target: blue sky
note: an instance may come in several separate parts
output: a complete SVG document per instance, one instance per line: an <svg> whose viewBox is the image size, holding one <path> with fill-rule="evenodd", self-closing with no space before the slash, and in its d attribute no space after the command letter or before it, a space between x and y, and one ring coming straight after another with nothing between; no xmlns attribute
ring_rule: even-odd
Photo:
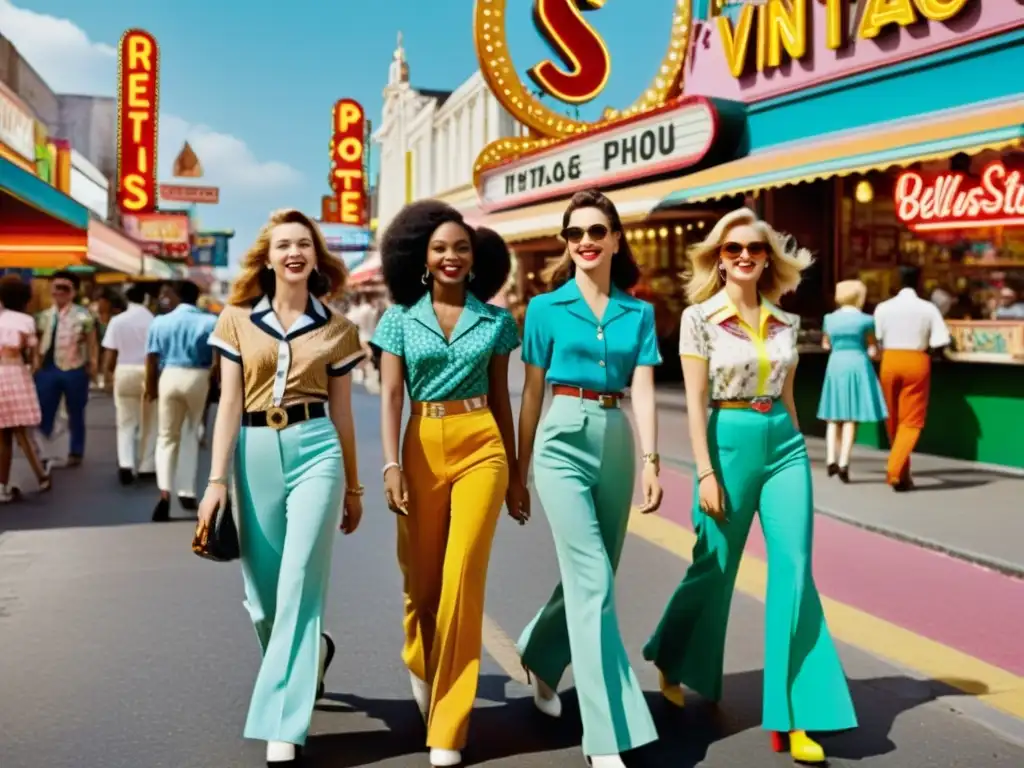
<svg viewBox="0 0 1024 768"><path fill-rule="evenodd" d="M113 95L116 85L116 46L123 30L138 26L153 33L161 47L160 103L161 113L160 163L163 180L169 180L169 165L186 137L194 145L208 173L205 182L220 185L222 204L200 208L203 227L236 229L232 258L242 253L271 209L292 205L318 216L320 196L327 193L328 151L331 106L338 98L349 97L360 101L375 124L380 119L383 89L398 30L403 30L413 86L436 89L454 89L478 68L472 42L472 0L292 0L285 4L268 0L101 0L0 0L0 29L56 91ZM675 0L609 0L605 8L587 16L605 38L614 58L608 89L582 115L590 118L606 106L624 107L633 101L654 75L667 44ZM508 0L509 42L520 73L550 54L531 23L532 0Z"/></svg>

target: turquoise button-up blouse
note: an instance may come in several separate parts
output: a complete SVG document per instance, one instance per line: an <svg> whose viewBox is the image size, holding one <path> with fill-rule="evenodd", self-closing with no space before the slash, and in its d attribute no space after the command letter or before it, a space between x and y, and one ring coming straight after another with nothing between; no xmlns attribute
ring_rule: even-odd
<svg viewBox="0 0 1024 768"><path fill-rule="evenodd" d="M569 281L555 291L532 298L527 306L522 357L526 363L546 370L546 379L549 383L567 385L604 393L620 392L629 386L634 370L639 366L656 366L662 362L656 336L653 305L613 287L603 316L599 321L582 296L574 279Z"/></svg>
<svg viewBox="0 0 1024 768"><path fill-rule="evenodd" d="M383 314L370 344L379 349L404 359L409 396L413 401L438 402L471 398L487 394L489 389L489 364L493 355L507 355L520 346L517 326L513 317L507 310L484 303L471 294L467 295L465 305L448 341L438 323L429 292L411 307L393 305Z"/></svg>

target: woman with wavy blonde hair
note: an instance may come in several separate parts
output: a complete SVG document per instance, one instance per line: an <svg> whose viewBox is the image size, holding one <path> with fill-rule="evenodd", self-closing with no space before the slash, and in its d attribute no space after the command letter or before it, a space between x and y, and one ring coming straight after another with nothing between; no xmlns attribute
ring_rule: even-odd
<svg viewBox="0 0 1024 768"><path fill-rule="evenodd" d="M692 521L697 537L691 565L643 652L659 668L663 696L680 708L684 703L682 684L715 701L721 697L727 619L739 564L755 511L759 513L768 555L763 720L776 751L788 750L797 762L824 763L824 749L805 732L853 729L857 723L844 672L827 628L811 570L813 508L810 466L804 438L800 433L793 393L799 319L780 310L774 302L798 285L801 271L811 263L811 254L745 208L722 217L704 241L691 248L692 269L685 287L692 303L683 313L680 346L688 410L691 446L697 467Z"/></svg>
<svg viewBox="0 0 1024 768"><path fill-rule="evenodd" d="M242 261L242 271L209 339L221 355L221 395L214 428L210 480L200 507L196 541L204 543L218 509L225 507L232 459L241 561L248 609L264 654L244 729L245 737L267 741L268 764L292 764L306 739L314 704L323 693L324 674L334 654L334 643L321 626L333 546L332 532L339 526L346 535L355 531L361 519L363 486L359 483L349 373L364 356L355 325L320 301L344 286L345 268L328 251L316 224L297 210L284 210L273 213Z"/></svg>

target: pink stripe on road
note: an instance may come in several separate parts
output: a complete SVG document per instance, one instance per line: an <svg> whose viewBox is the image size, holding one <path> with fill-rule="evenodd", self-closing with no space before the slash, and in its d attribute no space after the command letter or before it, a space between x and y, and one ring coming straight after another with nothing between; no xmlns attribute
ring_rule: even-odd
<svg viewBox="0 0 1024 768"><path fill-rule="evenodd" d="M815 519L814 574L821 594L1016 674L1024 674L1024 582L933 551L849 525L820 514ZM666 467L661 476L666 498L658 514L691 530L692 477ZM746 552L764 561L766 546L759 526L753 525Z"/></svg>

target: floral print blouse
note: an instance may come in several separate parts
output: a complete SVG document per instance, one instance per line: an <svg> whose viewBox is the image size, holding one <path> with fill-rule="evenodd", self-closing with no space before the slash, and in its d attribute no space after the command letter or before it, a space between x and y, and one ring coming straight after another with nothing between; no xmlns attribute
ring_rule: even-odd
<svg viewBox="0 0 1024 768"><path fill-rule="evenodd" d="M758 397L780 398L788 371L798 362L797 340L800 318L783 311L762 297L759 329L750 328L742 319L723 289L710 299L687 308L682 315L680 339L680 356L704 359L708 362L709 396L711 400L743 400Z"/></svg>

